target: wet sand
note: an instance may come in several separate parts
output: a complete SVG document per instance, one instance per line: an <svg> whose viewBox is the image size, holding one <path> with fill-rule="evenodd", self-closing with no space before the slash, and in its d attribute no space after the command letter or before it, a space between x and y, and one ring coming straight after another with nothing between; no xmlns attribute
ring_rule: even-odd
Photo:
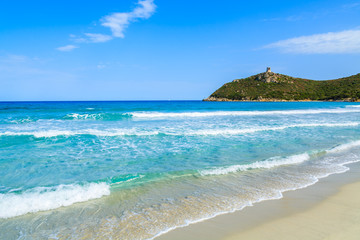
<svg viewBox="0 0 360 240"><path fill-rule="evenodd" d="M349 166L351 170L345 173L332 175L322 179L316 184L306 188L284 193L284 197L279 200L272 200L261 202L237 212L221 215L211 219L185 227L179 228L160 236L155 239L162 240L178 240L182 239L213 240L224 239L228 240L245 239L311 239L359 239L360 233L360 163L356 163Z"/></svg>

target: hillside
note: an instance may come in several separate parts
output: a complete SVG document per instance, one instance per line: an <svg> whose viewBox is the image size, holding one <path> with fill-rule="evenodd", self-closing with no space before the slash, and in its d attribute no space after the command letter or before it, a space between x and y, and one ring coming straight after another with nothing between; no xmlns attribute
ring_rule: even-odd
<svg viewBox="0 0 360 240"><path fill-rule="evenodd" d="M203 101L360 101L360 74L338 79L321 81L296 78L272 72L269 67L266 72L262 73L242 79L237 79L231 82L225 84Z"/></svg>

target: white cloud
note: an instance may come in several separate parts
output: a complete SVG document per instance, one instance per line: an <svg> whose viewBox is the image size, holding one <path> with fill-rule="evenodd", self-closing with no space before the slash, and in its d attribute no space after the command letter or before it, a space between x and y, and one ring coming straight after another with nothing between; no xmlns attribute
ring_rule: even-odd
<svg viewBox="0 0 360 240"><path fill-rule="evenodd" d="M91 42L95 43L106 42L112 39L114 37L107 35L103 34L91 33L86 33L84 34L88 37L88 41Z"/></svg>
<svg viewBox="0 0 360 240"><path fill-rule="evenodd" d="M74 50L74 49L79 47L72 45L67 45L65 46L64 46L56 48L57 50L67 52Z"/></svg>
<svg viewBox="0 0 360 240"><path fill-rule="evenodd" d="M124 32L125 30L131 22L134 22L140 19L146 19L152 16L155 11L156 7L153 0L138 0L137 5L131 12L123 12L113 13L104 17L100 19L101 23L101 26L105 27L110 28L112 34L108 35L99 33L86 33L82 36L77 36L73 34L70 34L70 40L78 44L85 43L101 43L109 41L115 38L124 38ZM55 49L62 51L68 52L79 47L72 45L69 45L61 47Z"/></svg>
<svg viewBox="0 0 360 240"><path fill-rule="evenodd" d="M101 25L105 27L109 27L111 30L114 37L124 38L124 31L128 26L130 23L135 21L139 19L146 19L150 17L155 12L156 6L153 0L139 0L138 5L133 11L124 13L114 13L110 15L106 16L101 19L102 23Z"/></svg>
<svg viewBox="0 0 360 240"><path fill-rule="evenodd" d="M360 30L345 30L347 31L325 33L321 34L317 34L292 38L276 42L265 46L265 48L275 48L279 49L284 52L292 53L311 54L341 53L360 53Z"/></svg>

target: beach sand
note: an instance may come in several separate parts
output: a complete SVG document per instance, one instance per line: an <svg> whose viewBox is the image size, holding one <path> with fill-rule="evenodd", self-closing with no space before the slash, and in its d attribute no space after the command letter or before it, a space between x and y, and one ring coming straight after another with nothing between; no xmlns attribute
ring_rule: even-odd
<svg viewBox="0 0 360 240"><path fill-rule="evenodd" d="M233 213L224 214L211 219L184 227L176 229L157 238L157 240L174 240L187 239L206 240L224 239L228 240L247 239L284 239L288 240L295 239L305 239L309 240L316 239L360 239L360 163L356 163L349 166L351 170L345 173L332 175L322 179L316 184L306 188L284 193L284 197L279 200L273 200L261 202L255 205Z"/></svg>

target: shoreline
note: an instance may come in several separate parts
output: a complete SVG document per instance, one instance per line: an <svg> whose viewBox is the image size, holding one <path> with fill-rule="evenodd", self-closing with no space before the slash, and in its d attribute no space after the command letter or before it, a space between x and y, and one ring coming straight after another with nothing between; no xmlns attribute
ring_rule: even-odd
<svg viewBox="0 0 360 240"><path fill-rule="evenodd" d="M242 100L238 100L225 98L220 98L210 97L202 100L204 102L340 102L359 103L360 101L360 99L355 100L351 99L333 100L314 100L308 99L296 100L276 99L270 99L266 98L254 100L246 99Z"/></svg>
<svg viewBox="0 0 360 240"><path fill-rule="evenodd" d="M295 239L323 239L325 235L340 234L341 230L329 226L341 226L350 228L352 222L359 220L356 226L360 226L360 211L353 213L357 215L346 218L349 214L349 208L360 209L360 194L350 189L360 189L360 162L347 165L350 169L346 173L335 174L322 178L316 183L305 188L292 191L284 192L282 199L264 201L257 203L252 207L247 207L241 210L231 213L222 214L210 219L191 224L185 227L180 227L154 238L160 240L195 239L199 240L204 239L212 240L225 239L229 240L242 239L292 239L288 237ZM322 214L318 213L332 213L334 214L321 220ZM345 211L343 205L350 205ZM353 230L360 233L360 227ZM310 219L317 219L317 224ZM311 235L303 235L311 231ZM328 225L321 224L328 221ZM340 201L342 204L333 204Z"/></svg>

